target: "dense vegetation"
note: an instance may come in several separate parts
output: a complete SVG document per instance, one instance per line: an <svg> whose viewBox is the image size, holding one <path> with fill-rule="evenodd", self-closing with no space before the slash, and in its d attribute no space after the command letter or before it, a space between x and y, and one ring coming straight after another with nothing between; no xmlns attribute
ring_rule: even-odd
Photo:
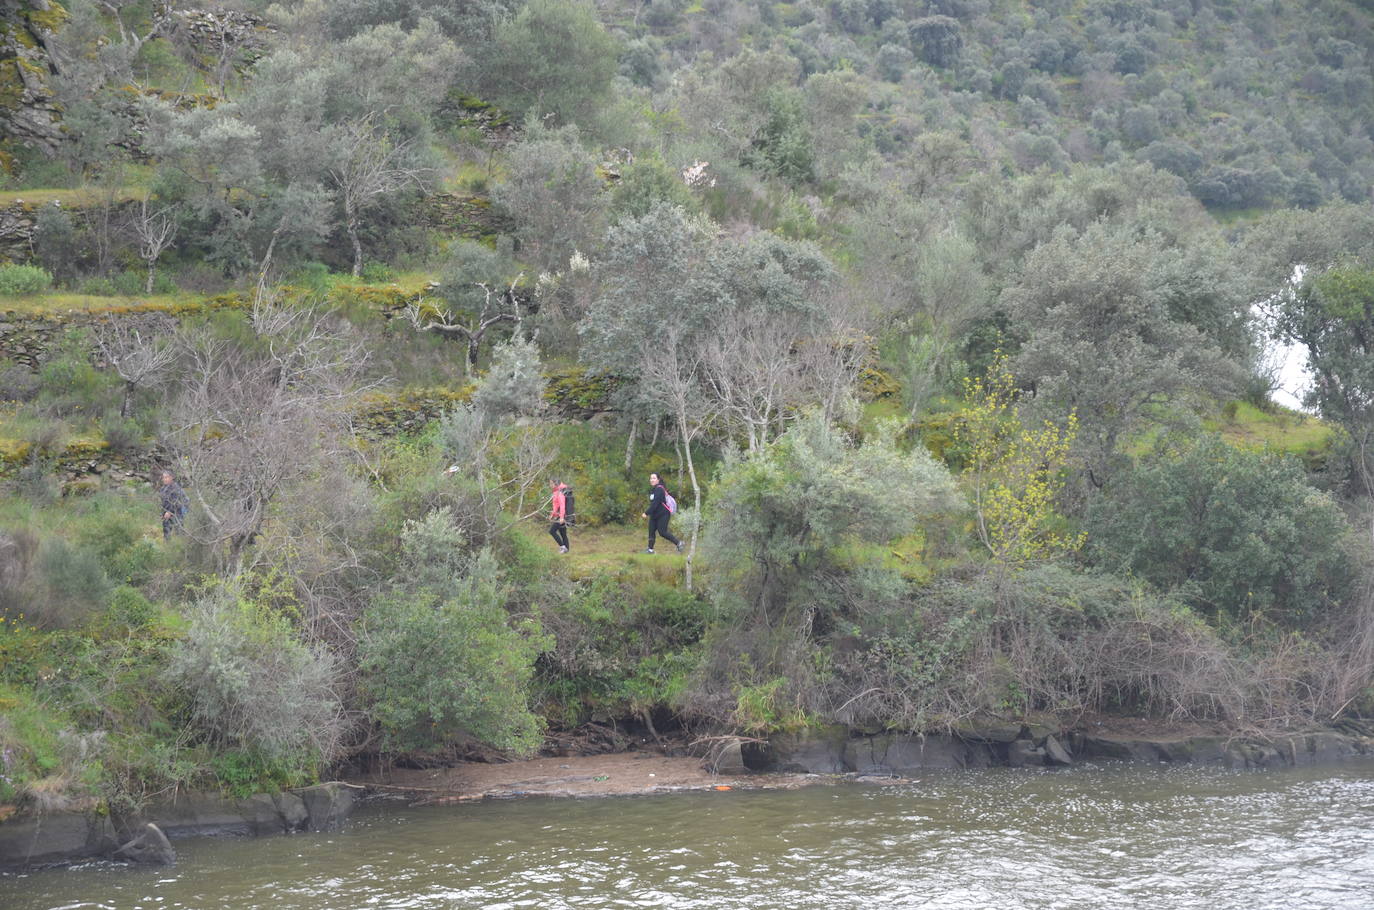
<svg viewBox="0 0 1374 910"><path fill-rule="evenodd" d="M756 734L833 721L867 729L936 730L985 714L1116 712L1274 729L1374 711L1374 12L1366 1L885 0L652 2L357 0L229 3L210 11L148 0L5 0L0 62L2 155L0 430L0 802L42 809L93 798L117 810L179 785L218 785L237 792L307 780L356 755L439 761L485 749L534 752L549 729L596 723ZM648 472L668 479L687 555L635 555ZM1305 414L1276 406L1275 342L1304 344L1314 378ZM567 557L543 535L550 480L572 482L580 519ZM162 541L153 474L171 468L192 503L185 529Z"/></svg>

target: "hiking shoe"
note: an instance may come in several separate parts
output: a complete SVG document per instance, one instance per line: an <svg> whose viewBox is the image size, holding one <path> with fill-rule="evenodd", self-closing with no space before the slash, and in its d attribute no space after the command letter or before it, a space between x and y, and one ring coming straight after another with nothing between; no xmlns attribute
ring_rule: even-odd
<svg viewBox="0 0 1374 910"><path fill-rule="evenodd" d="M564 553L565 555L568 551L569 553L569 548L566 546L560 546L560 553Z"/></svg>
<svg viewBox="0 0 1374 910"><path fill-rule="evenodd" d="M644 553L652 555L655 552L653 548L647 548L644 552Z"/></svg>
<svg viewBox="0 0 1374 910"><path fill-rule="evenodd" d="M684 548L684 544L681 542L676 543L676 549L678 553L682 552Z"/></svg>

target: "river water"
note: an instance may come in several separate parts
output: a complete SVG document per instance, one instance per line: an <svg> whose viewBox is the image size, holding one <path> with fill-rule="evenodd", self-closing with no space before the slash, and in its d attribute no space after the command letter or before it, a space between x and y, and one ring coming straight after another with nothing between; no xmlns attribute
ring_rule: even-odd
<svg viewBox="0 0 1374 910"><path fill-rule="evenodd" d="M1257 773L1124 766L1042 773L1001 769L929 776L898 786L846 783L788 791L733 791L585 800L491 801L447 807L413 808L393 802L367 804L341 832L261 839L207 838L177 840L180 862L172 869L138 869L103 862L0 878L0 909L70 908L263 908L269 910L384 908L771 908L997 908L1205 908L1209 910L1275 908L1363 910L1374 907L1374 762L1310 770Z"/></svg>

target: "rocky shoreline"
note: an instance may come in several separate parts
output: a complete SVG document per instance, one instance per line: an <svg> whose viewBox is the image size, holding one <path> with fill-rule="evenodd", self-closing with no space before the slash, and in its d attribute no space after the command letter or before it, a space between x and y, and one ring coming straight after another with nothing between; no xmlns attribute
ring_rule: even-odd
<svg viewBox="0 0 1374 910"><path fill-rule="evenodd" d="M262 836L334 829L345 821L361 797L382 796L405 799L418 806L498 798L541 797L582 798L703 790L784 789L850 779L877 781L906 778L918 773L995 767L1050 768L1118 761L1255 770L1307 767L1374 755L1374 721L1343 721L1329 728L1265 737L1192 729L1141 732L1098 722L1063 731L1047 719L970 724L951 733L924 735L856 732L840 726L814 728L765 740L723 737L713 741L705 756L645 751L547 758L505 763L467 763L441 769L396 769L279 793L235 799L215 794L186 794L126 817L96 810L13 817L0 823L0 872L98 858L161 864L175 862L175 838L211 835Z"/></svg>

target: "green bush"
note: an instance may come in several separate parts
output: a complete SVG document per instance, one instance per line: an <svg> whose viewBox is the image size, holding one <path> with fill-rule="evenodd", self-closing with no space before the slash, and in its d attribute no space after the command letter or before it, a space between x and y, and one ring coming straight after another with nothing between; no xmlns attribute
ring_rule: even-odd
<svg viewBox="0 0 1374 910"><path fill-rule="evenodd" d="M362 269L360 277L367 283L385 283L394 281L396 276L394 269L384 263L372 261L365 264Z"/></svg>
<svg viewBox="0 0 1374 910"><path fill-rule="evenodd" d="M143 428L138 421L132 418L121 418L117 411L112 410L102 417L100 424L100 430L111 451L125 454L139 451L143 447L146 436Z"/></svg>
<svg viewBox="0 0 1374 910"><path fill-rule="evenodd" d="M36 401L41 409L56 416L65 416L81 413L99 413L115 383L113 374L104 374L91 364L87 354L75 338L68 338L58 355L43 365L40 371L40 391Z"/></svg>
<svg viewBox="0 0 1374 910"><path fill-rule="evenodd" d="M111 625L132 631L145 629L153 624L158 616L158 609L139 590L128 585L121 585L112 592L107 613Z"/></svg>
<svg viewBox="0 0 1374 910"><path fill-rule="evenodd" d="M114 296L120 293L112 279L103 278L89 278L81 281L77 288L78 292L85 295L98 296Z"/></svg>
<svg viewBox="0 0 1374 910"><path fill-rule="evenodd" d="M1344 545L1352 530L1336 501L1309 485L1300 461L1281 454L1234 449L1217 436L1188 442L1183 450L1153 454L1112 487L1091 512L1088 528L1089 552L1097 563L1109 570L1130 573L1178 594L1203 612L1241 617L1258 613L1289 622L1311 620L1331 601L1341 599L1351 581L1353 561Z"/></svg>
<svg viewBox="0 0 1374 910"><path fill-rule="evenodd" d="M86 548L72 545L62 538L49 538L40 546L37 556L37 585L33 593L34 599L28 612L34 622L46 628L70 628L80 623L106 603L112 586L98 554Z"/></svg>
<svg viewBox="0 0 1374 910"><path fill-rule="evenodd" d="M535 657L551 644L533 619L511 629L504 607L508 593L489 554L483 552L468 577L452 579L442 592L434 589L402 590L379 598L365 616L359 638L360 687L370 704L369 713L381 730L384 748L392 750L435 749L450 744L461 732L515 754L531 754L541 743L542 723L527 707Z"/></svg>
<svg viewBox="0 0 1374 910"><path fill-rule="evenodd" d="M541 657L539 683L544 709L572 725L600 712L617 716L641 715L645 710L676 706L699 660L698 645L707 624L710 603L674 586L601 576L577 588L573 596L549 608L544 625L555 634L556 647Z"/></svg>
<svg viewBox="0 0 1374 910"><path fill-rule="evenodd" d="M104 281L111 290L106 293L135 297L145 294L147 285L147 274L145 269L129 269L115 275L113 279L98 279L84 283L83 288ZM171 294L178 290L177 286L170 276L162 272L155 272L152 294ZM96 291L83 291L87 293L100 293Z"/></svg>
<svg viewBox="0 0 1374 910"><path fill-rule="evenodd" d="M51 287L52 275L46 270L38 266L10 264L0 265L0 296L22 296L42 293Z"/></svg>

